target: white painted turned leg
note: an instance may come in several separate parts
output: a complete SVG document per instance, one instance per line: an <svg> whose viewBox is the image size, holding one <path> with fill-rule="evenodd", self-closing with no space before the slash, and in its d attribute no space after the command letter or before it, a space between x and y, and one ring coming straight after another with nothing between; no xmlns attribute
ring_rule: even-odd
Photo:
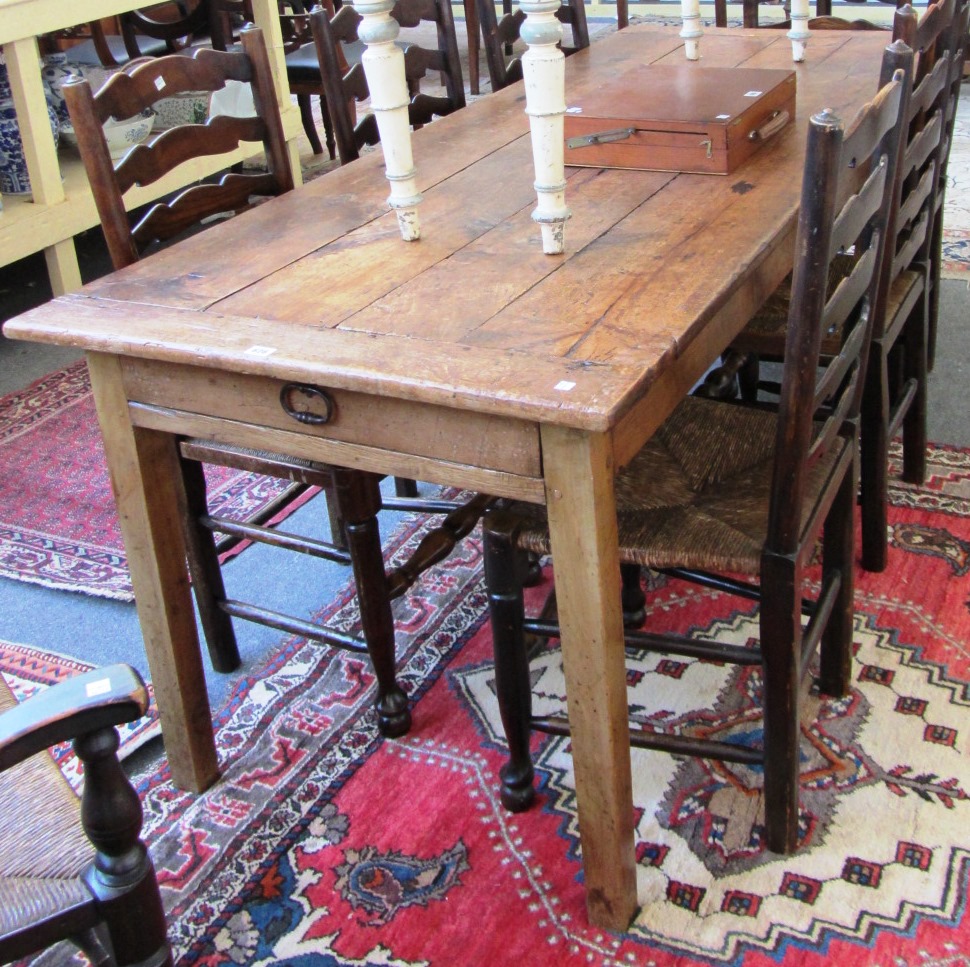
<svg viewBox="0 0 970 967"><path fill-rule="evenodd" d="M699 0L682 0L682 29L679 36L685 41L686 60L695 61L700 58L699 41L703 34L700 22Z"/></svg>
<svg viewBox="0 0 970 967"><path fill-rule="evenodd" d="M416 184L408 110L410 99L406 81L403 52L395 42L399 34L399 24L390 15L394 0L376 0L369 2L356 1L353 6L363 19L359 27L359 37L367 46L362 56L362 62L371 97L371 105L379 131L387 178L390 185L389 205L396 212L402 237L406 242L420 239L420 226L416 207L422 199Z"/></svg>
<svg viewBox="0 0 970 967"><path fill-rule="evenodd" d="M809 14L809 0L792 0L791 13L791 28L787 35L792 43L792 53L794 62L804 62L807 44L809 36L808 24Z"/></svg>
<svg viewBox="0 0 970 967"><path fill-rule="evenodd" d="M565 113L564 55L557 45L562 41L562 27L555 15L561 0L522 0L520 7L527 16L521 28L521 37L529 45L522 58L527 113L530 119L538 205L532 217L541 227L543 250L547 255L564 253L564 226L570 214L565 202L564 139L563 120Z"/></svg>

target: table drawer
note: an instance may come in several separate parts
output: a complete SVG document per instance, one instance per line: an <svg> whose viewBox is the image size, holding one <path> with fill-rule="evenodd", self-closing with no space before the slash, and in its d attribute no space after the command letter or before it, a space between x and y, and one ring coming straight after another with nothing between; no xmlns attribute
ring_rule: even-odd
<svg viewBox="0 0 970 967"><path fill-rule="evenodd" d="M285 381L154 361L129 358L124 360L125 390L129 401L354 444L529 477L542 477L538 428L534 423L410 401L318 386L306 390Z"/></svg>

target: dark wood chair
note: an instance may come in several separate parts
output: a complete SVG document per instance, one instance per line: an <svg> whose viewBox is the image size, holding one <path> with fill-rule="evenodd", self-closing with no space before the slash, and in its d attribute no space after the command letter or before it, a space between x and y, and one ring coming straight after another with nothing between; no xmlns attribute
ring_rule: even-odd
<svg viewBox="0 0 970 967"><path fill-rule="evenodd" d="M956 45L953 54L949 84L949 93L941 149L941 166L933 220L933 233L930 248L930 287L927 329L927 367L931 371L934 365L939 319L939 303L942 249L943 210L947 185L947 168L956 114L957 105L966 70L968 45L970 41L970 5L966 0L962 0L957 6L954 31Z"/></svg>
<svg viewBox="0 0 970 967"><path fill-rule="evenodd" d="M498 91L522 79L522 65L519 56L513 56L513 44L519 39L521 27L526 15L520 10L512 12L510 0L504 3L502 18L498 20L494 0L477 0L487 65L492 91ZM561 48L566 57L590 46L584 0L565 0L556 12L557 19L571 30L570 43L563 42Z"/></svg>
<svg viewBox="0 0 970 967"><path fill-rule="evenodd" d="M240 24L253 20L248 0L203 0L188 2L172 1L120 13L118 19L120 34L107 34L99 21L89 24L91 39L70 48L70 63L118 67L145 56L164 56L198 44L208 45L224 51L237 42Z"/></svg>
<svg viewBox="0 0 970 967"><path fill-rule="evenodd" d="M807 25L810 31L834 30L861 30L878 31L887 29L879 24L865 19L850 19L827 15L810 18ZM764 25L771 29L779 29L790 30L792 25L791 19Z"/></svg>
<svg viewBox="0 0 970 967"><path fill-rule="evenodd" d="M331 18L322 7L311 12L311 23L326 100L333 123L338 155L343 165L357 159L363 145L376 145L380 139L375 116L371 113L358 118L356 105L371 96L359 56L363 48L357 32L362 19L352 6L343 6ZM410 41L404 35L398 42L404 49L405 71L411 99L408 108L410 124L415 127L428 123L436 116L443 116L465 107L465 94L452 10L449 0L398 0L390 14L404 28L418 27L422 21L436 24L437 48L428 49ZM420 90L421 80L430 73L440 73L445 87L445 96L432 96Z"/></svg>
<svg viewBox="0 0 970 967"><path fill-rule="evenodd" d="M172 2L120 13L117 19L120 33L107 33L101 21L90 22L85 28L86 39L69 47L69 61L74 64L111 67L121 66L136 58L161 56L178 51L191 44L195 36L205 31L208 25L208 11L205 4L200 3L191 10L180 4Z"/></svg>
<svg viewBox="0 0 970 967"><path fill-rule="evenodd" d="M942 0L929 6L920 20L910 5L896 10L893 34L917 52L913 93L890 235L875 316L861 426L862 566L871 571L883 571L887 556L888 446L893 437L902 429L904 450L903 479L920 484L925 476L927 367L925 351L933 226L943 164L942 139L955 40L955 0ZM777 386L760 376L762 360L778 360L784 353L790 285L784 283L734 342L726 360L726 369L710 377L708 391L729 385L724 372L737 369L743 398L751 403ZM823 352L836 352L840 333L831 331L823 344Z"/></svg>
<svg viewBox="0 0 970 967"><path fill-rule="evenodd" d="M853 518L858 417L881 250L891 203L901 119L908 91L912 51L899 43L885 55L892 78L848 128L828 110L810 119L798 228L787 359L777 412L695 397L687 397L615 481L620 558L626 565L648 567L760 601L760 643L750 647L648 632L627 632L626 645L636 649L761 668L764 742L761 748L670 733L657 725L634 730L630 740L637 747L744 763L763 770L765 841L770 850L789 853L799 844L799 685L820 646L820 689L828 695L843 696L849 687L853 630ZM513 811L527 807L534 797L530 730L569 734L565 717L533 717L525 632L555 638L559 632L550 621L525 618L521 585L523 553L551 553L544 507L520 503L495 507L485 519L485 569L494 638L497 695L511 755L501 774L501 801ZM806 574L821 532L823 545L820 590L815 601L806 601ZM842 326L846 340L837 356L825 359L818 353L822 334L832 322ZM854 246L852 271L833 292L829 285L830 263Z"/></svg>
<svg viewBox="0 0 970 967"><path fill-rule="evenodd" d="M312 112L311 97L316 96L319 102L321 119L324 126L327 151L331 159L337 157L332 123L325 96L318 57L310 26L309 14L301 0L287 0L281 4L280 20L282 29L288 82L291 93L296 96L305 133L315 154L321 154L323 149ZM321 5L332 17L336 10L332 1Z"/></svg>
<svg viewBox="0 0 970 967"><path fill-rule="evenodd" d="M18 704L0 677L0 963L21 959L67 939L79 947L95 965L171 965L172 959L166 936L165 916L152 863L141 837L142 812L139 799L115 756L119 742L115 726L137 720L147 712L148 694L137 672L125 665L114 665L68 679ZM46 750L71 739L84 768L83 797L80 801Z"/></svg>
<svg viewBox="0 0 970 967"><path fill-rule="evenodd" d="M89 180L91 184L112 263L117 270L138 260L147 246L176 237L205 217L235 213L250 207L252 198L279 194L293 187L280 115L261 31L253 27L243 35L243 52L225 52L206 47L143 62L111 78L95 96L86 80L78 78L65 81L63 90ZM102 125L109 118L128 119L162 98L184 93L221 90L229 80L252 84L257 116L252 118L218 117L206 125L186 124L167 130L132 149L116 163L111 159ZM266 171L230 172L217 183L197 183L169 200L155 203L132 227L123 198L133 186L153 184L186 159L232 152L243 142L262 142L267 163Z"/></svg>
<svg viewBox="0 0 970 967"><path fill-rule="evenodd" d="M370 655L378 682L378 723L385 735L400 735L411 726L407 700L396 680L391 599L404 592L423 570L444 557L475 524L490 498L478 496L468 504L412 498L413 482L397 481L402 497L381 499L378 475L332 467L283 454L244 449L205 439L182 439L179 455L186 502L185 532L190 572L211 661L217 671L232 671L241 662L231 619L240 618ZM207 47L130 66L93 94L87 81L77 79L64 83L65 96L115 269L135 263L147 247L176 237L214 215L239 213L261 196L278 195L292 188L282 124L261 32L252 26L242 32L242 51L222 52ZM222 577L214 533L226 534L231 541L254 540L354 567L361 616L363 640L254 604L228 598ZM109 154L102 125L106 119L131 117L163 95L220 90L229 79L251 83L257 116L242 118L218 116L204 125L185 124L152 136L115 163ZM267 170L231 170L216 182L195 184L168 200L153 204L134 225L125 210L125 195L133 186L151 184L188 158L235 151L241 141L263 143ZM209 514L203 465L208 463L279 478L292 484L280 500L254 520L234 521ZM386 508L445 514L440 526L418 547L411 560L392 574L385 574L376 513ZM327 493L333 541L322 541L264 526L267 519L314 485ZM280 402L304 418L322 400L317 388L289 384Z"/></svg>

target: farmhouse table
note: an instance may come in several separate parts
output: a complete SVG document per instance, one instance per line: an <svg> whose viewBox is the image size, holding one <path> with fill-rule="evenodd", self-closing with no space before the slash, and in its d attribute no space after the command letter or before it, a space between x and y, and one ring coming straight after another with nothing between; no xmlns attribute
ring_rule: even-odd
<svg viewBox="0 0 970 967"><path fill-rule="evenodd" d="M623 930L637 909L630 768L613 480L790 269L807 119L825 106L847 119L875 92L885 33L824 32L814 35L797 73L797 119L730 176L568 168L566 255L543 256L535 224L531 150L522 85L513 85L419 131L414 138L424 232L420 242L404 243L386 203L380 151L6 324L9 337L80 346L86 350L173 779L181 787L201 791L217 779L218 769L178 520L177 434L190 435L547 504L552 535L589 917L596 925ZM567 101L638 63L684 63L678 29L641 26L619 32L567 60ZM703 46L704 66L791 67L791 44L782 30L709 30ZM334 403L331 421L316 426L295 421L280 405L281 389L292 382L322 388Z"/></svg>

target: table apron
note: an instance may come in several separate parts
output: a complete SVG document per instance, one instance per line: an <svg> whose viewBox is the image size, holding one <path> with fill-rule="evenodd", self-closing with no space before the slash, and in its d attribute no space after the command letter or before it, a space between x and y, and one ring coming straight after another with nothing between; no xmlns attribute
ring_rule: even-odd
<svg viewBox="0 0 970 967"><path fill-rule="evenodd" d="M516 499L544 502L539 426L534 423L369 394L323 388L332 410L326 422L317 425L300 422L284 409L280 395L288 381L123 356L120 360L129 419L133 426L258 450L277 452L309 460L439 483Z"/></svg>

